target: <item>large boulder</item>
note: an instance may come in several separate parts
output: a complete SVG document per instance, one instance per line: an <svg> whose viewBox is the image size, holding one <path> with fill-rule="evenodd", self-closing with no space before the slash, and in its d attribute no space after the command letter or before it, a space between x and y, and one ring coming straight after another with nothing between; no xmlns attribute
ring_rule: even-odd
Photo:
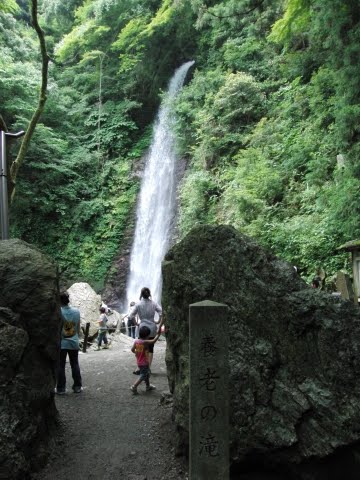
<svg viewBox="0 0 360 480"><path fill-rule="evenodd" d="M30 470L37 469L43 465L47 457L47 447L55 421L57 412L54 401L55 369L58 357L61 324L58 300L58 288L56 268L47 257L33 247L19 240L0 240L0 333L1 337L0 350L0 478L13 479L25 479Z"/></svg>
<svg viewBox="0 0 360 480"><path fill-rule="evenodd" d="M98 312L102 302L101 296L97 294L89 284L84 282L80 282L72 285L68 290L70 303L73 307L77 307L80 311L81 327L85 328L86 323L90 323L89 332L90 338L92 338L97 334L99 326L98 322L100 313ZM108 327L115 329L121 322L122 316L113 309L109 315L108 313Z"/></svg>
<svg viewBox="0 0 360 480"><path fill-rule="evenodd" d="M188 446L188 390L189 370L188 339L188 313L190 304L205 300L210 300L228 305L229 345L229 372L231 460L233 471L250 472L253 465L258 470L285 472L287 479L356 479L360 468L360 310L354 305L308 287L297 274L292 266L260 248L254 241L227 226L202 226L196 228L182 241L169 251L163 264L163 307L167 314L167 349L166 358L170 388L174 399L174 417L177 427L179 445L184 452Z"/></svg>
<svg viewBox="0 0 360 480"><path fill-rule="evenodd" d="M70 303L73 307L77 307L80 311L81 327L85 327L86 323L90 323L90 336L92 336L98 331L99 309L101 305L101 296L97 294L89 284L84 282L80 282L72 285L68 290Z"/></svg>

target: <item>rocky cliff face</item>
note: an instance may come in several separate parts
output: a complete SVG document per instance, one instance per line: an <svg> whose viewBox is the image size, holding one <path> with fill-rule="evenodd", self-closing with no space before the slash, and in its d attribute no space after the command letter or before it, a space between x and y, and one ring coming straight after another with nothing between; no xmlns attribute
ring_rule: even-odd
<svg viewBox="0 0 360 480"><path fill-rule="evenodd" d="M41 466L47 458L47 446L51 429L55 422L56 410L54 400L55 372L61 328L56 269L49 259L28 244L19 240L0 241L0 332L1 336L0 349L0 478L13 479L27 479L28 472Z"/></svg>
<svg viewBox="0 0 360 480"><path fill-rule="evenodd" d="M266 471L278 470L286 474L286 478L326 480L344 478L355 479L360 467L359 459L360 421L360 310L349 302L342 302L327 294L309 288L296 273L292 266L266 252L250 239L227 226L214 227L204 226L195 229L181 242L169 251L163 265L163 307L167 314L167 364L170 388L174 396L174 418L177 425L179 444L185 452L188 442L188 382L190 365L188 359L188 305L205 299L227 304L230 338L229 367L230 373L229 392L230 396L231 458L233 471L248 472L255 466Z"/></svg>

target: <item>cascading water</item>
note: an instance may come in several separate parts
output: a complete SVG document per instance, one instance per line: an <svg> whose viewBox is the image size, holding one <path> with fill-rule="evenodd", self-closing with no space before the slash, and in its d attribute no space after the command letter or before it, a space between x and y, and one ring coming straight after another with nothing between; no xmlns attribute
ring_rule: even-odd
<svg viewBox="0 0 360 480"><path fill-rule="evenodd" d="M172 102L183 85L187 72L194 62L189 61L176 70L174 75L169 84L167 95L160 108L158 116L153 133L153 138L146 164L142 181L137 211L137 217L134 240L130 260L130 271L128 279L126 298L128 306L130 301L138 299L141 288L145 286L150 288L154 300L160 303L161 297L162 280L161 271L161 263L167 250L171 236L171 225L175 214L176 196L176 157L173 129L174 119L172 111Z"/></svg>

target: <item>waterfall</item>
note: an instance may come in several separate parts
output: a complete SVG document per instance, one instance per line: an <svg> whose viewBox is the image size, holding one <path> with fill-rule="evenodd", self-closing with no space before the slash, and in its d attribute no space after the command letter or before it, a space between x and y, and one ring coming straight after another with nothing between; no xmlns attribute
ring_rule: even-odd
<svg viewBox="0 0 360 480"><path fill-rule="evenodd" d="M150 288L154 300L160 303L162 286L161 263L168 248L171 235L171 228L175 213L176 199L176 162L175 141L173 131L174 118L172 110L173 100L183 85L187 72L194 62L192 61L184 64L176 70L169 84L167 94L161 105L153 132L153 138L145 166L137 208L137 216L134 240L131 252L130 263L130 270L127 285L127 291L126 295L127 307L132 300L137 301L141 288L145 286Z"/></svg>

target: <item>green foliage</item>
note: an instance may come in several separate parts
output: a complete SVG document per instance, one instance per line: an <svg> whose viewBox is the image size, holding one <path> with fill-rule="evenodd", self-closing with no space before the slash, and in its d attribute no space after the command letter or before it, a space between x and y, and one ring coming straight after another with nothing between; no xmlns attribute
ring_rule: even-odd
<svg viewBox="0 0 360 480"><path fill-rule="evenodd" d="M119 72L120 76L130 86L127 92L133 95L142 103L148 104L151 97L157 96L160 88L164 88L174 68L179 65L178 53L174 53L180 51L181 58L186 55L186 51L192 44L193 31L191 23L192 19L191 12L186 8L186 4L177 3L172 0L163 0L159 8L153 16L151 11L146 12L141 16L137 16L129 21L119 34L118 38L112 45L112 50L119 54L120 64ZM171 34L173 40L170 45L167 40ZM129 74L133 80L128 82ZM182 22L178 22L178 18L182 18Z"/></svg>
<svg viewBox="0 0 360 480"><path fill-rule="evenodd" d="M136 201L138 181L133 174L133 165L143 154L150 143L152 122L163 91L172 73L184 60L195 59L196 69L179 96L176 107L178 152L188 159L188 168L179 192L179 231L183 236L197 223L228 223L253 236L276 253L302 268L306 278L323 266L329 275L347 266L347 255L335 253L337 246L359 236L360 148L360 3L355 0L274 0L121 0L49 0L43 2L41 24L55 53L50 69L48 101L17 184L17 198L11 213L12 233L38 245L56 259L69 278L87 280L101 287L121 244ZM0 112L11 129L25 126L34 108L40 78L38 44L23 1L16 12L12 0L4 0L0 6Z"/></svg>
<svg viewBox="0 0 360 480"><path fill-rule="evenodd" d="M141 42L139 38L146 27L150 17L144 17L142 18L135 18L129 21L119 35L117 41L113 43L112 48L113 50L122 52L123 51L127 53L120 53L120 73L130 71L140 63L144 57L144 51L145 45Z"/></svg>
<svg viewBox="0 0 360 480"><path fill-rule="evenodd" d="M74 279L85 279L91 283L96 282L100 285L103 281L122 240L130 212L133 208L136 198L137 184L129 180L131 164L128 160L118 158L116 162L106 163L100 173L96 156L81 148L76 149L66 163L58 159L66 145L60 143L56 150L51 136L43 145L42 150L32 150L31 155L51 158L51 163L38 162L34 159L27 164L20 181L22 195L17 197L12 209L12 215L16 217L12 223L13 234L38 245L59 263L61 270L65 270L68 277ZM40 132L43 139L47 132ZM46 235L43 233L46 224Z"/></svg>
<svg viewBox="0 0 360 480"><path fill-rule="evenodd" d="M99 38L98 31L95 21L91 19L84 23L83 23L74 29L64 37L57 47L56 52L57 57L60 62L68 61L69 59L73 61L80 60L86 49L90 47L94 41L94 37ZM91 36L91 42L89 41Z"/></svg>
<svg viewBox="0 0 360 480"><path fill-rule="evenodd" d="M93 110L89 113L85 123L86 126L92 127L91 132L88 136L88 140L87 144L90 149L95 149L100 141L101 148L107 152L124 152L131 144L131 133L137 129L135 122L129 116L128 112L137 107L137 103L129 100L125 100L121 102L116 103L108 99L101 108L100 119L97 110ZM99 119L101 123L101 127L100 131L97 130Z"/></svg>
<svg viewBox="0 0 360 480"><path fill-rule="evenodd" d="M181 203L181 213L179 223L181 234L186 235L194 225L210 223L214 223L215 213L215 207L218 194L218 187L211 175L206 172L198 171L188 175L185 179L181 191L180 201Z"/></svg>
<svg viewBox="0 0 360 480"><path fill-rule="evenodd" d="M329 274L347 266L346 256L336 253L336 247L348 240L359 237L358 207L359 175L359 107L359 30L360 9L357 2L349 1L322 2L318 0L288 0L283 11L281 2L266 2L251 11L250 2L217 1L204 3L192 0L192 6L198 17L197 25L201 32L199 45L202 68L183 92L177 105L179 146L190 158L191 172L181 191L181 224L185 233L191 221L229 223L253 236L276 253L301 267L307 277L321 265ZM217 195L207 202L206 188L200 188L204 183L189 188L190 179L200 177L202 168L206 170L207 183L217 185ZM336 159L340 153L346 166L339 170ZM213 78L213 72L217 72L217 83ZM187 196L191 196L193 202L186 202Z"/></svg>
<svg viewBox="0 0 360 480"><path fill-rule="evenodd" d="M253 37L249 37L247 38L229 38L224 44L222 49L224 62L225 66L232 71L245 71L256 78L266 81L275 77L278 70L278 65L275 64L277 59L274 55L273 47L264 40Z"/></svg>
<svg viewBox="0 0 360 480"><path fill-rule="evenodd" d="M42 20L43 28L46 27L51 33L55 37L56 41L59 41L65 33L66 34L72 27L75 16L75 10L82 2L82 0L68 0L65 2L62 0L46 0L46 2L42 2L41 8L43 15Z"/></svg>
<svg viewBox="0 0 360 480"><path fill-rule="evenodd" d="M14 13L18 11L19 9L18 5L17 5L15 0L1 0L0 3L0 11Z"/></svg>
<svg viewBox="0 0 360 480"><path fill-rule="evenodd" d="M37 45L36 44L35 35L28 28L20 29L18 24L13 16L9 14L5 14L0 11L0 23L2 26L0 29L0 98L1 112L8 124L16 123L18 127L25 126L35 107L37 99L34 93L38 91L40 80L40 74L38 66L33 59ZM25 120L24 122L19 119Z"/></svg>
<svg viewBox="0 0 360 480"><path fill-rule="evenodd" d="M235 74L231 73L226 76L225 83L216 94L213 102L214 116L218 118L221 123L226 125L233 130L235 125L246 125L258 119L261 115L265 98L262 94L260 86L256 82L252 76L242 72L238 72Z"/></svg>
<svg viewBox="0 0 360 480"><path fill-rule="evenodd" d="M240 228L244 228L256 220L258 216L262 214L266 208L275 205L282 200L283 192L283 181L274 164L271 164L266 157L261 153L259 149L251 148L239 152L236 157L237 161L237 165L227 170L223 173L222 182L224 185L224 192L221 199L219 210L219 218L222 223L228 223Z"/></svg>
<svg viewBox="0 0 360 480"><path fill-rule="evenodd" d="M289 44L292 39L299 34L303 35L307 30L309 26L310 16L310 8L311 0L286 0L286 9L283 17L274 23L271 34L269 35L269 39L279 43Z"/></svg>
<svg viewBox="0 0 360 480"><path fill-rule="evenodd" d="M222 156L227 159L232 154L234 145L240 145L244 142L249 126L254 121L260 118L265 98L257 82L249 75L239 72L235 74L218 71L210 71L207 75L197 73L193 83L180 95L177 108L177 112L181 117L185 115L191 118L194 131L191 135L194 145L192 151L195 163L209 169L219 164L219 160ZM188 109L187 104L194 97L197 105ZM183 128L182 123L179 131Z"/></svg>
<svg viewBox="0 0 360 480"><path fill-rule="evenodd" d="M94 18L89 18L69 33L59 47L59 61L70 63L67 67L57 64L51 66L47 106L33 138L27 158L18 178L16 199L11 208L11 234L37 245L56 260L67 277L73 280L81 279L102 285L120 246L129 217L135 205L138 183L132 174L132 163L142 155L149 142L148 129L143 136L134 116L139 108L139 103L124 96L114 73L118 67L106 54L106 49L101 43L111 30L110 26L101 24L102 16L99 7ZM38 46L33 32L23 22L16 22L12 16L0 13L5 19L2 34L1 79L1 97L2 113L10 128L24 126L34 107L40 75L37 59ZM44 13L51 19L51 9L61 11L69 20L77 16L69 8L61 10L61 5L54 1L46 5ZM57 23L49 20L48 28L55 30ZM108 11L104 1L102 13ZM72 6L77 7L79 2L73 1ZM84 31L90 34L83 37Z"/></svg>
<svg viewBox="0 0 360 480"><path fill-rule="evenodd" d="M60 265L65 268L69 268L73 275L80 276L87 279L93 283L101 284L106 277L108 271L121 243L129 214L133 207L136 198L137 188L128 182L129 166L125 163L121 163L103 172L104 183L101 188L108 190L108 197L98 196L91 200L81 202L74 210L71 216L75 224L68 237L64 242L64 250L61 255L57 255ZM52 252L55 257L57 252Z"/></svg>

